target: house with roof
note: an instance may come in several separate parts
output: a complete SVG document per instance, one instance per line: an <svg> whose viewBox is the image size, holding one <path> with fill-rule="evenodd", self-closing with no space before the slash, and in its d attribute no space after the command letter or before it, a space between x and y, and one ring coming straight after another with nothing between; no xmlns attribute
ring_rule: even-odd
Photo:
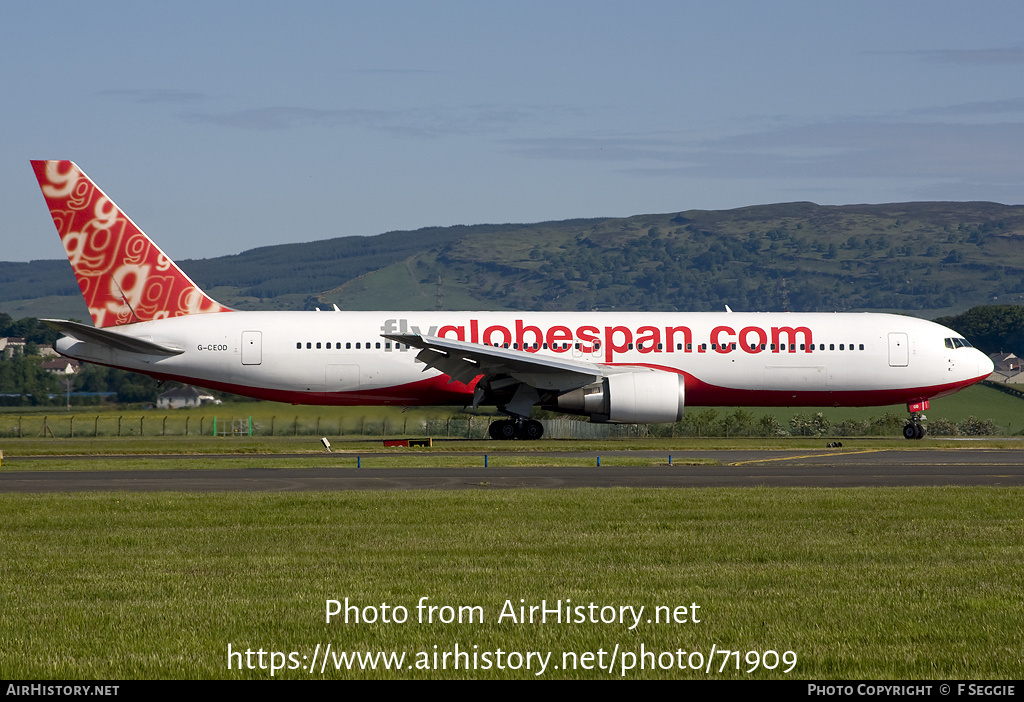
<svg viewBox="0 0 1024 702"><path fill-rule="evenodd" d="M1024 361L1012 353L999 352L988 354L994 365L994 372L986 379L992 381L1007 384L1024 384Z"/></svg>
<svg viewBox="0 0 1024 702"><path fill-rule="evenodd" d="M207 391L195 387L191 385L187 385L169 389L157 396L157 407L163 409L172 409L196 407L209 403L220 404L220 401Z"/></svg>
<svg viewBox="0 0 1024 702"><path fill-rule="evenodd" d="M54 358L49 360L44 361L40 364L41 368L51 373L67 376L77 373L81 368L81 363L77 360L65 358Z"/></svg>

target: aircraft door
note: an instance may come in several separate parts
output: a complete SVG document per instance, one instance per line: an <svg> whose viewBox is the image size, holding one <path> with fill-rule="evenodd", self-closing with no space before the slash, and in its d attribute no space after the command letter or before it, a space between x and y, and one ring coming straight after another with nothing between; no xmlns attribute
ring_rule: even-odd
<svg viewBox="0 0 1024 702"><path fill-rule="evenodd" d="M262 361L262 335L260 331L242 331L241 354L241 363L244 365L260 365Z"/></svg>
<svg viewBox="0 0 1024 702"><path fill-rule="evenodd" d="M336 392L353 391L358 389L360 384L360 366L355 364L327 364L325 372L326 392L331 393Z"/></svg>
<svg viewBox="0 0 1024 702"><path fill-rule="evenodd" d="M905 367L909 365L909 349L908 334L899 332L892 332L888 334L889 352L889 365L892 367Z"/></svg>

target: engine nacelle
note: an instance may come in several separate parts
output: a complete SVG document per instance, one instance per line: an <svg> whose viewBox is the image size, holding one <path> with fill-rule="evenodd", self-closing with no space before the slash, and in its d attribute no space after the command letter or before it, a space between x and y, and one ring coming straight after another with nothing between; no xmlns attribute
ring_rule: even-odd
<svg viewBox="0 0 1024 702"><path fill-rule="evenodd" d="M656 370L640 369L609 376L594 384L557 396L554 409L566 412L589 415L592 422L629 423L671 423L681 420L686 399L683 375Z"/></svg>

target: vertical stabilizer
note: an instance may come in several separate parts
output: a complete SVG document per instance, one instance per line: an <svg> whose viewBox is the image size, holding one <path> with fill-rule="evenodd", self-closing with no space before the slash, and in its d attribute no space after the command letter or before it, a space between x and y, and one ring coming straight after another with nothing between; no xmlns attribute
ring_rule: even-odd
<svg viewBox="0 0 1024 702"><path fill-rule="evenodd" d="M72 161L31 161L38 181L96 327L105 327L191 314L231 311L206 295Z"/></svg>

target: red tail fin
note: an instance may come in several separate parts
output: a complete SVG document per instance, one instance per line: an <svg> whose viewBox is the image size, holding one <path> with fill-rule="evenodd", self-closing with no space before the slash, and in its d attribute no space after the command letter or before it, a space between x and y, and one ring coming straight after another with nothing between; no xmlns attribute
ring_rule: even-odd
<svg viewBox="0 0 1024 702"><path fill-rule="evenodd" d="M190 314L231 311L205 294L145 234L71 161L31 161L33 168L96 327L104 327Z"/></svg>

